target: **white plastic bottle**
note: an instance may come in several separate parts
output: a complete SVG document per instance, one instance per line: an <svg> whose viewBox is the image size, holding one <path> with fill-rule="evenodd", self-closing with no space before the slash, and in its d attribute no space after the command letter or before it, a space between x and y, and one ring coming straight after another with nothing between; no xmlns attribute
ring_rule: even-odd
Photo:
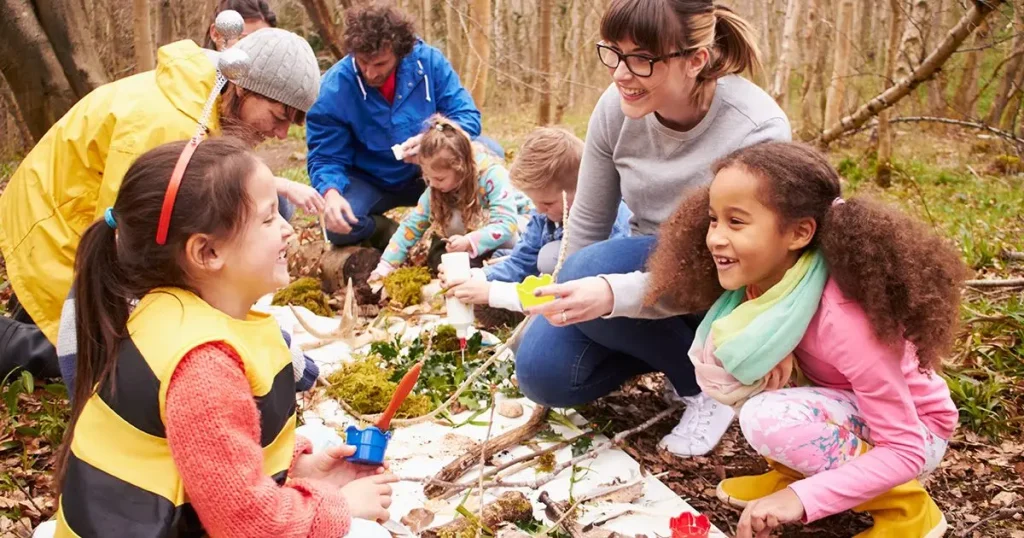
<svg viewBox="0 0 1024 538"><path fill-rule="evenodd" d="M446 306L449 323L456 329L456 333L461 345L464 349L469 329L475 322L473 306L465 304L455 297L446 297ZM470 258L469 253L463 252L443 253L441 262L444 267L447 281L454 281L468 280L471 276L470 269Z"/></svg>

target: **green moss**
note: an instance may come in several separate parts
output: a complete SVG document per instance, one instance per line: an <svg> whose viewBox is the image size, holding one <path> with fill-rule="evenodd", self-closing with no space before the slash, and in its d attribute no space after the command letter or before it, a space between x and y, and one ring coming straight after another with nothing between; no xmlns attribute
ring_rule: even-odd
<svg viewBox="0 0 1024 538"><path fill-rule="evenodd" d="M359 413L364 414L380 413L387 407L397 387L397 382L391 381L394 371L389 368L382 368L378 362L372 358L363 358L346 364L339 370L327 377L331 387L326 390L328 395L346 402ZM396 415L401 418L417 417L430 412L432 408L429 398L423 395L411 394L403 403Z"/></svg>
<svg viewBox="0 0 1024 538"><path fill-rule="evenodd" d="M537 462L536 468L538 472L549 473L553 471L555 466L556 459L554 453L547 453L537 458L538 464Z"/></svg>
<svg viewBox="0 0 1024 538"><path fill-rule="evenodd" d="M433 350L440 352L456 352L460 351L460 344L454 326L446 324L437 327L431 341Z"/></svg>
<svg viewBox="0 0 1024 538"><path fill-rule="evenodd" d="M1019 157L1008 155L999 155L994 159L989 168L992 173L1004 175L1012 175L1024 173L1024 164Z"/></svg>
<svg viewBox="0 0 1024 538"><path fill-rule="evenodd" d="M322 292L320 281L311 277L304 277L297 280L274 294L272 304L278 306L294 305L304 307L317 315L329 317L333 315L328 303L328 296Z"/></svg>
<svg viewBox="0 0 1024 538"><path fill-rule="evenodd" d="M384 286L389 298L403 308L418 304L422 301L421 288L432 280L429 271L426 267L404 267L396 270L384 278Z"/></svg>

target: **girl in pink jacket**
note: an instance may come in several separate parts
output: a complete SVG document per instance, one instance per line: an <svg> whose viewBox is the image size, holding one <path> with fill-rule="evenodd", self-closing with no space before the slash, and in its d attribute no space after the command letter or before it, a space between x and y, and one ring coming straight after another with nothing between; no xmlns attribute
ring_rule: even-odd
<svg viewBox="0 0 1024 538"><path fill-rule="evenodd" d="M720 401L740 408L739 421L746 440L773 468L764 475L729 478L718 485L719 498L743 509L737 536L765 536L779 524L814 521L848 509L871 512L875 525L858 537L940 537L948 526L941 511L916 479L938 467L959 416L944 380L934 372L954 339L961 283L967 272L954 247L900 212L860 197L847 201L841 197L839 176L821 153L798 143L767 142L739 150L715 163L713 183L687 199L662 229L659 245L650 262L652 277L648 300L666 299L689 311L709 309L689 353L703 390ZM784 388L793 370L798 382Z"/></svg>

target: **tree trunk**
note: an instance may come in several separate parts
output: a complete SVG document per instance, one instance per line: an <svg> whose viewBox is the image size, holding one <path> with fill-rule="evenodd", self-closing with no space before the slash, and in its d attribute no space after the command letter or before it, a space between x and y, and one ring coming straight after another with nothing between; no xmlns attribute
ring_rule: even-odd
<svg viewBox="0 0 1024 538"><path fill-rule="evenodd" d="M6 79L18 103L19 108L34 139L39 140L53 124L70 109L77 98L40 23L31 7L26 0L0 0L0 70Z"/></svg>
<svg viewBox="0 0 1024 538"><path fill-rule="evenodd" d="M307 14L317 28L317 32L336 60L339 60L345 56L345 50L335 24L331 10L324 0L301 0Z"/></svg>
<svg viewBox="0 0 1024 538"><path fill-rule="evenodd" d="M540 19L539 52L539 70L541 74L541 86L542 90L538 113L538 125L549 125L552 119L551 108L551 44L552 22L552 0L539 0Z"/></svg>
<svg viewBox="0 0 1024 538"><path fill-rule="evenodd" d="M945 70L939 69L929 84L928 91L928 107L932 116L942 117L946 115L947 105L945 94L948 83L948 77ZM931 24L927 29L925 38L926 47L931 46L941 35L945 29L944 20L945 11L948 5L946 0L931 0L932 16Z"/></svg>
<svg viewBox="0 0 1024 538"><path fill-rule="evenodd" d="M801 89L801 130L804 138L820 133L814 118L813 96L818 88L816 82L820 79L815 73L824 69L826 61L827 42L816 43L815 37L816 31L821 23L820 18L821 9L820 0L808 0L806 22L803 35L804 63L802 75L803 81Z"/></svg>
<svg viewBox="0 0 1024 538"><path fill-rule="evenodd" d="M158 33L157 46L160 47L174 41L174 33L173 16L171 4L171 0L159 0L158 14ZM207 28L204 33L210 32Z"/></svg>
<svg viewBox="0 0 1024 538"><path fill-rule="evenodd" d="M874 61L874 42L873 38L876 19L879 19L881 14L873 12L875 0L858 0L860 9L858 16L859 24L859 47L861 55L865 58L865 63L869 63Z"/></svg>
<svg viewBox="0 0 1024 538"><path fill-rule="evenodd" d="M81 98L96 88L110 81L98 53L98 46L88 28L89 19L80 0L33 0L36 15L70 86L77 98Z"/></svg>
<svg viewBox="0 0 1024 538"><path fill-rule="evenodd" d="M931 13L930 0L912 0L912 5L901 42L898 62L896 67L895 80L900 81L909 77L912 72L920 66L926 52L925 45L926 29L931 21Z"/></svg>
<svg viewBox="0 0 1024 538"><path fill-rule="evenodd" d="M492 24L491 4L490 0L472 0L470 15L470 51L468 56L467 79L466 87L470 92L477 107L482 108L486 101L490 56L490 32Z"/></svg>
<svg viewBox="0 0 1024 538"><path fill-rule="evenodd" d="M150 8L148 0L133 0L133 33L135 53L136 72L143 72L153 70L155 65L150 17Z"/></svg>
<svg viewBox="0 0 1024 538"><path fill-rule="evenodd" d="M431 44L432 28L432 4L431 0L420 0L421 24L420 33L424 41Z"/></svg>
<svg viewBox="0 0 1024 538"><path fill-rule="evenodd" d="M776 101L785 108L785 103L788 92L789 80L792 67L796 62L798 34L797 29L801 12L802 0L788 0L785 15L785 24L783 32L779 61L775 73L774 82L771 94Z"/></svg>
<svg viewBox="0 0 1024 538"><path fill-rule="evenodd" d="M878 143L876 171L876 183L885 189L891 185L892 135L889 120L891 110L887 109L880 112L878 116ZM884 87L883 91L887 90L893 86L893 78L898 51L902 20L902 0L890 0L891 16L888 40L888 49L885 62Z"/></svg>
<svg viewBox="0 0 1024 538"><path fill-rule="evenodd" d="M854 0L839 0L836 27L836 42L831 82L827 92L824 125L831 125L839 119L844 109L843 103L846 89L846 81L850 74L849 68L852 39L853 20L855 15Z"/></svg>
<svg viewBox="0 0 1024 538"><path fill-rule="evenodd" d="M19 149L25 153L31 150L35 141L20 111L17 100L5 78L0 74L0 100L13 119L21 143Z"/></svg>
<svg viewBox="0 0 1024 538"><path fill-rule="evenodd" d="M1022 85L1024 85L1024 68L1018 70L1013 86L1014 89L1009 100L1001 121L1000 126L1003 130L1016 133L1015 125L1019 115L1019 111L1022 92Z"/></svg>
<svg viewBox="0 0 1024 538"><path fill-rule="evenodd" d="M461 75L464 71L462 68L462 51L461 42L463 33L462 31L461 18L458 12L458 7L457 0L446 0L444 4L446 28L446 54L455 71Z"/></svg>
<svg viewBox="0 0 1024 538"><path fill-rule="evenodd" d="M985 2L975 2L968 13L948 32L942 42L928 55L917 69L891 87L860 107L852 114L829 126L817 141L819 144L826 145L840 137L845 132L859 128L881 111L892 106L922 83L929 80L932 76L981 22L1006 0L989 0Z"/></svg>
<svg viewBox="0 0 1024 538"><path fill-rule="evenodd" d="M953 107L958 115L964 119L970 119L974 117L973 110L971 110L972 98L976 91L978 70L978 66L983 48L989 37L991 26L990 21L985 20L978 29L973 41L974 45L973 49L966 54L965 64L961 73L961 77L953 98Z"/></svg>
<svg viewBox="0 0 1024 538"><path fill-rule="evenodd" d="M1005 109L1014 90L1014 83L1019 71L1024 70L1024 56L1019 55L1009 61L1004 75L994 97L992 105L987 115L985 123L994 126L999 124ZM1013 26L1014 36L1011 47L1011 53L1024 48L1024 7L1014 3L1014 22Z"/></svg>

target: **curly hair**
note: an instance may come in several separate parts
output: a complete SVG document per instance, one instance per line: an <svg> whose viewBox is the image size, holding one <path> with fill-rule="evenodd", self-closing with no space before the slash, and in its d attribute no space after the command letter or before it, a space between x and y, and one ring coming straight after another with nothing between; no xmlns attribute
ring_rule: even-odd
<svg viewBox="0 0 1024 538"><path fill-rule="evenodd" d="M344 47L349 54L374 54L390 46L397 58L402 58L411 52L416 42L415 26L411 19L405 14L391 5L383 3L376 3L349 9L345 14Z"/></svg>
<svg viewBox="0 0 1024 538"><path fill-rule="evenodd" d="M441 236L447 236L446 230L454 210L460 211L465 228L469 230L478 227L485 217L478 196L477 178L478 172L474 153L480 150L475 147L468 134L457 124L439 114L434 114L428 121L428 127L420 143L419 154L422 162L433 158L432 166L454 171L457 179L457 187L447 194L432 188L430 195L430 218L431 228ZM444 151L448 151L448 158L443 160L435 159Z"/></svg>
<svg viewBox="0 0 1024 538"><path fill-rule="evenodd" d="M765 142L735 151L719 160L711 167L715 174L726 168L740 167L760 178L760 201L773 210L783 226L802 218L814 218L818 229L808 248L820 249L831 277L846 297L855 301L863 308L877 337L884 343L897 347L903 339L915 345L921 369L937 370L954 341L959 312L960 290L968 270L953 245L897 209L860 195L841 204L840 177L821 152L802 144L783 142ZM658 244L647 265L653 276L646 300L649 304L661 299L674 306L692 311L709 307L722 291L706 241L708 226L708 187L687 198L661 229Z"/></svg>

